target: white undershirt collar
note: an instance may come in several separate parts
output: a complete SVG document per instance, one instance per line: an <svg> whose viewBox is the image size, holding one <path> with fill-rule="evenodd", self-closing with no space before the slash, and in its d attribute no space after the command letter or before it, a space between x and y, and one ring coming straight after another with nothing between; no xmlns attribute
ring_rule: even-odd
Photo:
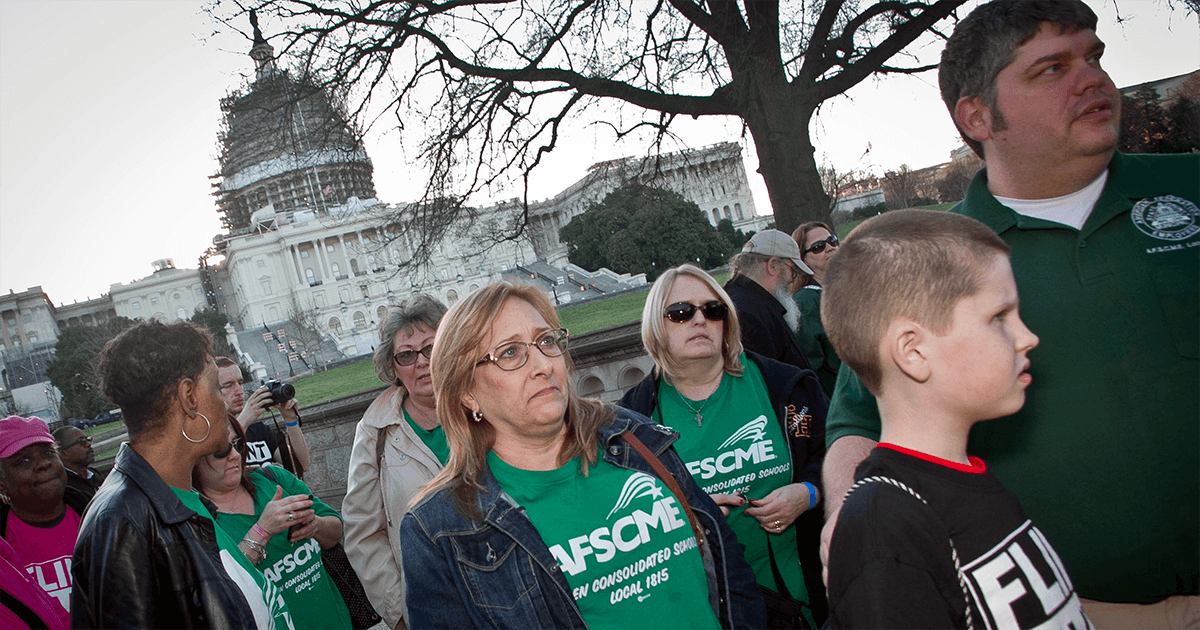
<svg viewBox="0 0 1200 630"><path fill-rule="evenodd" d="M1059 223L1080 230L1084 224L1102 193L1107 180L1108 170L1106 169L1092 182L1083 188L1073 193L1055 198L1030 200L996 196L997 201L1019 214L1030 217Z"/></svg>

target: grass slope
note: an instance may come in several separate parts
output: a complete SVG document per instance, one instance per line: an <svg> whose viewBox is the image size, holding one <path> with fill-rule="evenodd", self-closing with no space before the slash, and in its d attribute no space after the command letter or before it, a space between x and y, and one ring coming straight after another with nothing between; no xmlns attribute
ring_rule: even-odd
<svg viewBox="0 0 1200 630"><path fill-rule="evenodd" d="M300 407L356 393L384 385L375 372L373 359L369 357L362 361L305 377L294 382L297 401Z"/></svg>

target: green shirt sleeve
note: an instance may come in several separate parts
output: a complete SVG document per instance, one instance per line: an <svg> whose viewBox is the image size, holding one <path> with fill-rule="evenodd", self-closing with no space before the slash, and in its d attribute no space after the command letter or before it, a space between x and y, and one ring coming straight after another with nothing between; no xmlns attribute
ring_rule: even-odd
<svg viewBox="0 0 1200 630"><path fill-rule="evenodd" d="M828 412L826 423L826 447L828 448L839 438L850 435L860 436L878 441L881 430L881 422L875 397L869 392L856 375L847 365L843 364L840 369Z"/></svg>

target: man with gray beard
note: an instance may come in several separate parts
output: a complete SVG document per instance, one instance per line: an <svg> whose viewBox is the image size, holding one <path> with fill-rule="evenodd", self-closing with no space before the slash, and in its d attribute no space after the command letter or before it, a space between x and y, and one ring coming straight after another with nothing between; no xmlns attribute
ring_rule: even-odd
<svg viewBox="0 0 1200 630"><path fill-rule="evenodd" d="M795 340L794 333L799 327L799 311L792 297L793 285L802 272L812 274L801 258L801 253L794 239L783 232L771 229L756 233L730 262L733 277L723 286L736 307L744 348L776 360L807 370L812 369Z"/></svg>

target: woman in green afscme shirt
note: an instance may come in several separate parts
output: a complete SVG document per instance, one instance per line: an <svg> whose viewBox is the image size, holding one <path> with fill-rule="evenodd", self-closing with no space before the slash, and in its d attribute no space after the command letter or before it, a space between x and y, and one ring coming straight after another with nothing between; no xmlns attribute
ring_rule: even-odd
<svg viewBox="0 0 1200 630"><path fill-rule="evenodd" d="M404 573L422 578L408 581L407 605L411 627L575 628L726 628L763 626L763 608L739 544L712 501L698 489L670 445L673 435L645 418L574 394L566 353L568 332L558 327L557 312L538 288L503 283L483 288L451 307L439 329L432 359L438 414L452 452L445 470L427 486L401 523ZM680 497L621 436L636 434L679 483ZM689 521L693 515L702 534L701 542Z"/></svg>
<svg viewBox="0 0 1200 630"><path fill-rule="evenodd" d="M341 594L323 566L320 549L335 546L341 540L342 526L336 511L311 495L306 485L279 466L247 472L245 462L245 436L238 422L229 422L230 451L206 456L195 465L192 475L194 486L218 507L214 516L219 534L225 532L236 547L228 550L255 575L265 577L264 592L285 602L294 629L350 629L349 613ZM284 630L277 622L275 630Z"/></svg>
<svg viewBox="0 0 1200 630"><path fill-rule="evenodd" d="M742 352L737 315L727 294L706 272L688 264L662 273L648 295L642 321L642 341L656 364L655 372L625 394L620 404L677 431L681 435L675 446L697 484L723 507L761 587L800 601L806 627L816 627L823 619L823 591L818 577L807 584L799 555L802 543L811 546L810 573L818 570L815 535L810 542L797 535L796 519L818 504L819 469L824 450L823 441L816 438L817 425L823 422L826 403L815 375ZM790 409L784 419L773 399L787 400ZM788 384L785 391L769 392L768 383ZM794 435L785 435L784 421L796 423L787 430Z"/></svg>

